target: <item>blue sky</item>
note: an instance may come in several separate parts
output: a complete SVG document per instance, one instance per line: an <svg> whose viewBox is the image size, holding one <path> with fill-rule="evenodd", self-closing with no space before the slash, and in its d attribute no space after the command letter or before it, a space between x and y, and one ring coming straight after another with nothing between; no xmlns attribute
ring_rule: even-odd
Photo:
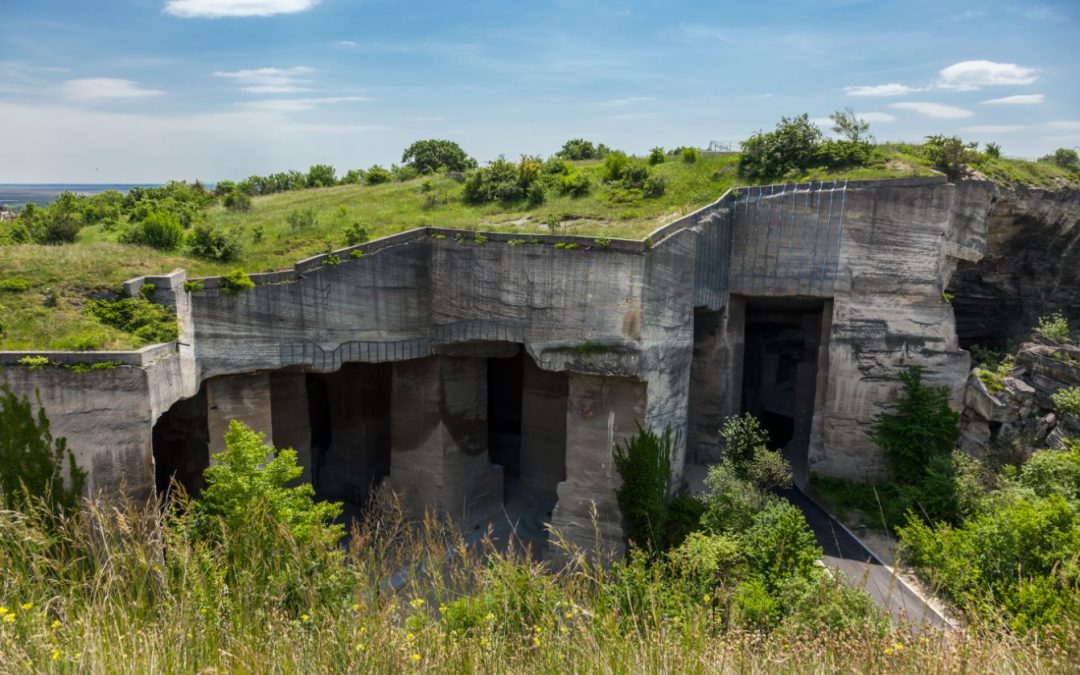
<svg viewBox="0 0 1080 675"><path fill-rule="evenodd" d="M479 160L554 152L566 138L583 136L640 154L651 147L739 140L785 116L807 112L816 120L847 106L871 121L879 140L917 140L930 133L958 134L979 142L998 141L1009 155L1035 156L1080 142L1080 3L819 0L814 2L621 2L612 0L515 2L343 0L0 0L0 182L217 180L329 162L343 170L399 161L402 149L415 139L433 137L454 139Z"/></svg>

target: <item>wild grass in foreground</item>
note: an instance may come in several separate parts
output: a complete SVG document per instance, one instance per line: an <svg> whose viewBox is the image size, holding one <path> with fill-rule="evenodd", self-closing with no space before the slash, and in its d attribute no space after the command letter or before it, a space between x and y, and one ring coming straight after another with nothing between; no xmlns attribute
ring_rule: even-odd
<svg viewBox="0 0 1080 675"><path fill-rule="evenodd" d="M637 561L606 568L562 547L559 564L536 564L523 555L467 546L453 524L430 519L418 527L407 523L393 495L382 495L342 549L319 527L299 539L266 508L250 509L242 522L201 521L205 513L182 499L164 512L157 503L97 500L79 515L58 518L44 506L0 514L0 672L190 672L211 669L228 672L838 672L1068 672L1080 665L1076 632L1063 625L1058 640L973 629L915 635L908 629L801 619L766 633L735 624L721 602L683 594ZM396 590L387 582L396 574L404 583Z"/></svg>

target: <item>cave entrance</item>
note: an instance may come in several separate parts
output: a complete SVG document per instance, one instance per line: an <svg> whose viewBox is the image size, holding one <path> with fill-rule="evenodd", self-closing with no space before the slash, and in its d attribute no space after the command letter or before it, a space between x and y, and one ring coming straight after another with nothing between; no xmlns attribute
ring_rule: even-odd
<svg viewBox="0 0 1080 675"><path fill-rule="evenodd" d="M758 418L769 434L771 447L780 449L791 464L797 480L801 482L806 478L808 467L808 452L817 395L820 364L819 346L825 333L823 327L826 302L818 300L774 299L746 299L743 376L741 391L742 411Z"/></svg>
<svg viewBox="0 0 1080 675"><path fill-rule="evenodd" d="M155 483L159 495L166 495L174 479L191 497L199 497L204 486L204 470L209 466L210 442L208 430L206 390L203 386L195 396L178 401L159 417L152 430L152 447L155 469Z"/></svg>
<svg viewBox="0 0 1080 675"><path fill-rule="evenodd" d="M521 349L511 358L487 358L487 368L488 446L490 461L503 467L504 479L520 480L522 436L523 380L524 357ZM507 480L504 486L512 481Z"/></svg>

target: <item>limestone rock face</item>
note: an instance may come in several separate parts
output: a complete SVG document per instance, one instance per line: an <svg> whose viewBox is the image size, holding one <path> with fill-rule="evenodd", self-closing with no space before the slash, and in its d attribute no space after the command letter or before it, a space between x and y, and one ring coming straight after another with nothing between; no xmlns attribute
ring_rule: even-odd
<svg viewBox="0 0 1080 675"><path fill-rule="evenodd" d="M986 254L981 260L960 262L947 291L954 294L958 333L963 345L979 344L1002 349L1011 341L1026 339L1039 317L1061 310L1076 325L1080 325L1080 190L1055 191L1017 187L1000 191L986 221L987 235Z"/></svg>

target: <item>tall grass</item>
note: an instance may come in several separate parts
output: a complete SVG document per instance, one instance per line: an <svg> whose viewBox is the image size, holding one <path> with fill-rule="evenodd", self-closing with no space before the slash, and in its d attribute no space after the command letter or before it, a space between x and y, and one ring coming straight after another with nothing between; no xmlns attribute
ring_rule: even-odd
<svg viewBox="0 0 1080 675"><path fill-rule="evenodd" d="M635 563L603 567L565 545L557 545L560 563L537 563L521 551L499 552L489 542L469 547L454 524L432 518L418 526L407 523L393 494L381 493L363 524L354 525L346 548L321 537L301 546L281 527L273 543L249 534L261 526L223 529L213 544L194 536L189 507L182 498L171 508L125 501L94 501L82 513L58 520L43 507L0 513L0 667L2 672L691 672L828 672L843 671L920 672L1068 672L1080 664L1076 637L1047 645L1033 635L1021 639L1002 632L912 632L908 629L853 625L834 630L806 624L786 624L769 633L745 629L730 621L725 606L707 598L673 596L662 577ZM267 526L259 509L253 510L251 522Z"/></svg>

